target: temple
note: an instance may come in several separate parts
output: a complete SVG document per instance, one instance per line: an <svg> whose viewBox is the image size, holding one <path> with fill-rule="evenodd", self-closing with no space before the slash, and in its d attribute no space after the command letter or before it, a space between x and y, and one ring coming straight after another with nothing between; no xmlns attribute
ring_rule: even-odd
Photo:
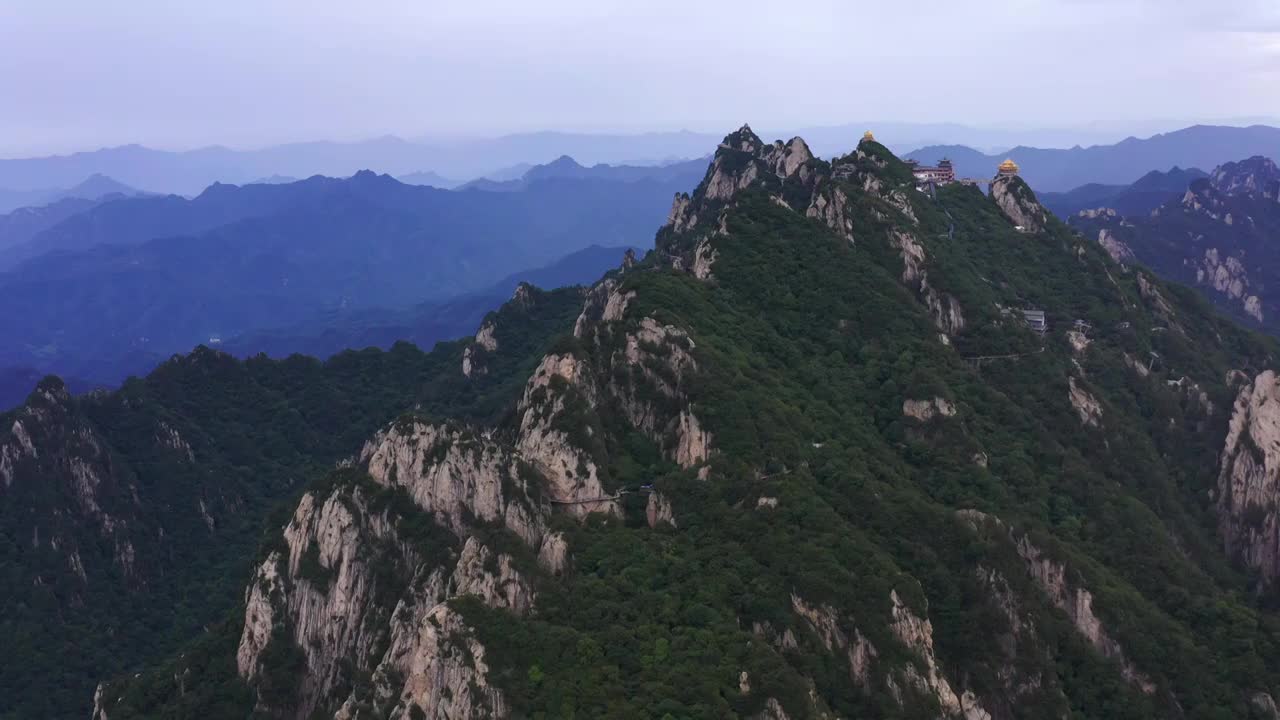
<svg viewBox="0 0 1280 720"><path fill-rule="evenodd" d="M998 177L1004 177L1017 176L1019 173L1019 166L1011 159L1007 159L998 166Z"/></svg>
<svg viewBox="0 0 1280 720"><path fill-rule="evenodd" d="M946 185L957 181L952 162L944 157L936 166L922 166L913 160L906 161L910 165L917 184L922 185L932 183L938 185Z"/></svg>

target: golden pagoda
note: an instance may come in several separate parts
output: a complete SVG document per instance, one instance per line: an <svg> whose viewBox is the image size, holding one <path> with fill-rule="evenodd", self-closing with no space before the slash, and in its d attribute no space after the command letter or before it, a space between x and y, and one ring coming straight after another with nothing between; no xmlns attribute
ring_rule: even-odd
<svg viewBox="0 0 1280 720"><path fill-rule="evenodd" d="M1019 172L1019 166L1011 159L1007 159L998 166L998 176L1004 177L1009 176L1016 176Z"/></svg>
<svg viewBox="0 0 1280 720"><path fill-rule="evenodd" d="M864 133L862 140L865 142L874 142L875 138L872 132L869 130Z"/></svg>

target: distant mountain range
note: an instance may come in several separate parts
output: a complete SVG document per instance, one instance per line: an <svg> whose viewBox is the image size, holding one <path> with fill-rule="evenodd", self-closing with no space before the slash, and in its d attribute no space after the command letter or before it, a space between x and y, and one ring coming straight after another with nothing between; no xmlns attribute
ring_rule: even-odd
<svg viewBox="0 0 1280 720"><path fill-rule="evenodd" d="M502 305L523 283L544 289L589 284L621 263L626 252L636 248L592 246L571 254L547 266L513 274L485 289L443 301L423 303L401 310L373 309L350 313L336 313L306 325L257 331L223 341L218 348L242 358L261 353L280 358L297 353L324 359L344 350L374 347L385 349L400 341L410 342L429 351L436 343L474 334L484 316Z"/></svg>
<svg viewBox="0 0 1280 720"><path fill-rule="evenodd" d="M1061 217L1065 218L1083 211L1103 207L1113 209L1122 215L1143 215L1161 206L1174 197L1182 194L1193 181L1207 176L1206 172L1197 168L1185 169L1174 167L1166 172L1152 171L1130 185L1108 185L1093 183L1079 187L1064 193L1047 192L1039 193L1038 197L1044 206Z"/></svg>
<svg viewBox="0 0 1280 720"><path fill-rule="evenodd" d="M690 188L695 187L705 174L709 159L703 158L662 165L639 166L598 164L588 167L582 165L570 156L563 155L550 163L529 168L517 179L501 181L490 178L482 178L460 185L459 190L480 190L496 192L507 192L523 190L535 183L555 179L587 179L620 182L634 182L648 180L680 184Z"/></svg>
<svg viewBox="0 0 1280 720"><path fill-rule="evenodd" d="M194 195L215 182L243 184L278 175L299 178L320 174L342 178L368 167L400 178L407 183L451 188L462 179L483 177L500 182L519 179L531 167L567 155L586 165L660 165L703 156L720 141L719 135L681 131L628 134L538 132L483 139L409 140L388 136L360 142L303 142L245 151L215 146L180 152L158 150L134 144L66 155L0 160L0 187L18 193L70 186L95 173L108 175L137 188L155 192ZM904 123L864 121L837 126L770 129L765 135L784 139L803 134L817 156L832 157L843 152L868 129L899 152L927 146L921 157L932 163L941 148L957 161L974 159L973 171L987 177L995 165L977 149L1015 146L1033 156L1035 147L1054 147L1069 142L1107 142L1108 135L1075 130L1025 131L974 128L950 123ZM1149 170L1175 163L1185 166L1211 167L1230 158L1249 154L1234 144L1227 153L1185 160L1167 152L1153 152L1142 162L1132 163L1142 169L1128 175L1091 177L1087 170L1048 189L1065 190L1088 182L1127 183ZM7 208L39 203L40 198L13 196ZM1245 128L1217 128L1223 131L1251 131ZM1151 139L1177 137L1182 131ZM1202 142L1190 136L1186 143Z"/></svg>
<svg viewBox="0 0 1280 720"><path fill-rule="evenodd" d="M590 169L562 178L565 162L510 193L460 192L404 184L389 176L365 171L343 180L318 176L290 184L213 185L191 200L175 195L116 199L76 209L66 202L0 217L0 302L6 309L1 323L0 366L38 369L107 384L212 338L254 337L241 345L256 350L332 352L348 344L388 344L403 330L422 341L455 335L512 291L508 281L499 293L492 287L504 277L547 265L591 246L648 247L676 192L690 191L700 178L680 172L629 181L600 177L613 171ZM596 256L568 261L589 267L588 278L602 271ZM35 232L17 221L30 215L45 224ZM578 278L573 272L550 270L559 277ZM444 305L465 295L465 305ZM608 250L613 266L621 251Z"/></svg>
<svg viewBox="0 0 1280 720"><path fill-rule="evenodd" d="M562 258L547 266L515 273L480 291L438 302L422 303L406 309L375 308L351 312L332 311L300 325L256 331L212 343L213 347L240 357L249 357L262 353L279 359L296 353L324 359L348 349L389 348L397 342L410 342L428 351L437 343L473 334L487 314L501 306L523 284L549 289L588 284L619 265L626 252L635 248L591 246ZM0 367L0 413L20 404L47 373L29 366ZM130 353L119 359L117 375L145 374L162 358L143 353ZM91 381L69 376L62 378L73 395L115 385L113 380Z"/></svg>
<svg viewBox="0 0 1280 720"><path fill-rule="evenodd" d="M319 142L290 144L249 151L215 147L179 152L164 151L132 145L51 157L0 160L0 187L25 190L68 186L94 173L108 174L138 188L156 192L195 195L213 183L245 184L276 175L304 178L319 174L343 178L368 167L395 176L404 176L415 185L426 179L482 177L520 163L545 163L567 153L589 162L656 164L662 158L704 155L707 136L691 133L655 133L639 135L588 135L557 133L537 133L492 139L446 143L416 143L391 136L358 143ZM31 200L20 200L21 205L31 204ZM514 179L500 174L498 180Z"/></svg>
<svg viewBox="0 0 1280 720"><path fill-rule="evenodd" d="M434 187L444 189L452 189L463 183L458 181L445 178L436 173L428 171L419 171L401 175L397 179L406 184Z"/></svg>
<svg viewBox="0 0 1280 720"><path fill-rule="evenodd" d="M1038 192L1064 192L1092 183L1107 185L1129 185L1153 169L1174 166L1197 168L1214 167L1243 156L1280 154L1280 128L1258 125L1247 127L1206 126L1200 125L1143 139L1130 138L1116 144L1064 149L1046 149L1018 146L1004 153L986 154L965 146L949 145L925 147L907 154L907 158L930 164L946 157L952 160L958 174L966 177L991 178L1002 160L1010 157L1021 166L1021 176Z"/></svg>
<svg viewBox="0 0 1280 720"><path fill-rule="evenodd" d="M94 200L111 195L123 195L127 196L138 195L139 191L102 174L94 174L71 187L63 189L42 189L8 190L0 187L0 213L7 213L20 208L50 205L66 199Z"/></svg>

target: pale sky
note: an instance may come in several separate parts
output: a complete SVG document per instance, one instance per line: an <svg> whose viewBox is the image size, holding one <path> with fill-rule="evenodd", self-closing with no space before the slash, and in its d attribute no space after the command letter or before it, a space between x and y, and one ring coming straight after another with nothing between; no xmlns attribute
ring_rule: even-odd
<svg viewBox="0 0 1280 720"><path fill-rule="evenodd" d="M404 136L487 135L542 129L593 131L691 130L721 132L748 120L755 126L804 127L872 119L1011 127L1100 127L1136 130L1185 121L1280 117L1280 0L893 0L798 0L251 0L0 0L0 155L58 152L134 142L173 150L211 144L251 147L286 141L365 138L388 133Z"/></svg>

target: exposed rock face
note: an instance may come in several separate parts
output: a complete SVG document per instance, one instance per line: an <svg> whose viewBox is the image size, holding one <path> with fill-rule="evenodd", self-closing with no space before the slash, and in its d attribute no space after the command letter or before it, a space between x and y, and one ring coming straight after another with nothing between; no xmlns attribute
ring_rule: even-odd
<svg viewBox="0 0 1280 720"><path fill-rule="evenodd" d="M553 576L561 576L567 573L570 567L570 558L568 544L563 533L557 532L545 537L539 550L538 559L540 566Z"/></svg>
<svg viewBox="0 0 1280 720"><path fill-rule="evenodd" d="M612 279L605 279L588 290L583 309L575 323L574 334L576 338L584 338L593 327L600 323L617 322L623 318L630 303L636 297L634 292L620 290L617 281Z"/></svg>
<svg viewBox="0 0 1280 720"><path fill-rule="evenodd" d="M1144 693L1151 694L1156 690L1156 686L1127 660L1121 647L1108 633L1102 622L1093 612L1093 595L1085 588L1072 585L1068 580L1068 574L1066 566L1049 558L1024 535L1017 543L1018 552L1025 562L1029 572L1054 605L1066 613L1075 627L1100 654L1119 663L1123 677Z"/></svg>
<svg viewBox="0 0 1280 720"><path fill-rule="evenodd" d="M682 233L691 229L696 225L697 219L696 213L693 209L689 193L679 193L675 197L666 222L666 227L670 227L675 233Z"/></svg>
<svg viewBox="0 0 1280 720"><path fill-rule="evenodd" d="M423 612L424 604L400 605L394 614L391 645L384 660L375 673L375 711L390 707L386 717L413 718L412 708L418 708L426 718L456 718L460 720L476 720L509 716L509 708L502 692L489 684L485 648L474 637L474 632L458 613L445 604L434 605ZM335 715L335 720L352 720L365 714L359 712L362 704L354 696L347 700ZM403 685L398 688L390 681L403 677ZM411 609L411 613L402 613L401 608Z"/></svg>
<svg viewBox="0 0 1280 720"><path fill-rule="evenodd" d="M1254 156L1243 161L1226 163L1213 171L1209 178L1209 183L1220 192L1230 195L1256 195L1271 199L1280 200L1280 170L1272 159L1262 156Z"/></svg>
<svg viewBox="0 0 1280 720"><path fill-rule="evenodd" d="M483 373L484 369L480 362L485 353L490 353L498 350L498 342L495 336L496 327L493 322L490 320L483 323L474 338L473 342L464 349L462 364L462 371L465 377L470 377L475 373ZM527 286L522 283L517 290L517 294L522 288L528 294Z"/></svg>
<svg viewBox="0 0 1280 720"><path fill-rule="evenodd" d="M1137 281L1140 294L1152 307L1156 314L1167 321L1172 321L1173 313L1171 307L1158 288L1145 274L1137 273Z"/></svg>
<svg viewBox="0 0 1280 720"><path fill-rule="evenodd" d="M602 391L617 401L630 424L651 438L682 467L691 468L707 460L710 452L711 437L703 428L688 399L688 386L699 368L693 354L697 345L686 331L668 324L662 324L650 317L643 317L633 324L621 323L624 343L609 356L607 363L611 371ZM622 318L614 318L606 311L602 316L602 322L616 322ZM672 407L679 407L678 412L672 414Z"/></svg>
<svg viewBox="0 0 1280 720"><path fill-rule="evenodd" d="M1079 210L1078 217L1090 219L1094 219L1107 217L1112 218L1117 217L1118 214L1116 210L1112 208L1100 207L1098 208Z"/></svg>
<svg viewBox="0 0 1280 720"><path fill-rule="evenodd" d="M491 322L485 322L480 328L475 336L475 343L486 350L491 352L498 350L498 343L495 337L495 325Z"/></svg>
<svg viewBox="0 0 1280 720"><path fill-rule="evenodd" d="M1044 229L1047 215L1044 209L1037 201L1027 184L1016 176L1002 176L992 181L990 188L990 196L1013 224L1027 232L1039 232Z"/></svg>
<svg viewBox="0 0 1280 720"><path fill-rule="evenodd" d="M1196 282L1210 286L1216 291L1225 295L1228 299L1238 301L1247 313L1259 322L1263 320L1261 302L1258 296L1248 293L1250 280L1243 264L1237 257L1231 256L1221 259L1218 248L1210 248L1205 251L1203 258L1196 267Z"/></svg>
<svg viewBox="0 0 1280 720"><path fill-rule="evenodd" d="M1253 694L1250 700L1253 707L1262 714L1263 720L1280 720L1280 709L1273 698L1269 693L1262 692L1258 692Z"/></svg>
<svg viewBox="0 0 1280 720"><path fill-rule="evenodd" d="M32 515L30 535L15 540L31 551L47 548L62 555L71 571L84 582L88 580L75 536L88 527L104 548L110 548L110 560L133 586L145 583L138 567L132 524L141 502L137 486L117 467L109 447L92 425L76 411L72 400L61 381L51 378L40 383L25 404L12 415L10 426L0 429L0 500L18 504L32 489L21 485L24 478L44 483L53 479L65 484L56 491L73 502L53 514ZM191 448L174 429L162 423L156 429L155 443L189 462L193 456Z"/></svg>
<svg viewBox="0 0 1280 720"><path fill-rule="evenodd" d="M1074 354L1082 354L1086 352L1091 341L1082 331L1072 330L1065 333L1069 344Z"/></svg>
<svg viewBox="0 0 1280 720"><path fill-rule="evenodd" d="M758 163L747 163L745 167L739 171L730 168L727 161L718 155L712 166L704 191L704 196L707 200L724 202L732 199L739 191L747 189L760 177L760 171Z"/></svg>
<svg viewBox="0 0 1280 720"><path fill-rule="evenodd" d="M673 527L678 527L670 500L656 490L649 494L646 510L646 518L650 529L662 524L667 524Z"/></svg>
<svg viewBox="0 0 1280 720"><path fill-rule="evenodd" d="M953 404L940 396L929 400L909 400L904 401L902 410L904 415L926 423L936 417L952 417L957 413Z"/></svg>
<svg viewBox="0 0 1280 720"><path fill-rule="evenodd" d="M947 716L960 716L968 720L991 720L991 715L982 706L972 692L966 691L958 695L939 669L933 647L933 628L930 620L919 618L902 602L896 591L891 591L892 611L892 629L896 637L905 645L917 653L924 666L924 674L920 675L913 666L908 666L903 672L905 680L919 689L933 695Z"/></svg>
<svg viewBox="0 0 1280 720"><path fill-rule="evenodd" d="M532 589L528 581L515 567L511 555L495 553L474 537L467 537L451 578L450 596L474 595L485 599L490 606L509 610L521 614L530 610L534 599Z"/></svg>
<svg viewBox="0 0 1280 720"><path fill-rule="evenodd" d="M903 284L914 289L919 297L927 306L936 326L946 335L952 335L961 331L965 325L962 309L954 296L939 291L929 284L928 273L925 267L926 253L922 244L910 233L894 229L890 234L890 244L899 250L903 265L903 272L901 278Z"/></svg>
<svg viewBox="0 0 1280 720"><path fill-rule="evenodd" d="M572 355L553 355L545 357L529 381L517 409L521 418L517 449L523 459L533 465L546 477L549 499L572 514L585 515L591 512L620 512L616 499L604 490L597 461L589 452L570 438L564 427L579 427L588 438L594 432L589 418L574 417L574 413L595 406L595 391L582 361Z"/></svg>
<svg viewBox="0 0 1280 720"><path fill-rule="evenodd" d="M1130 247L1114 235L1114 233L1108 228L1103 228L1099 230L1097 241L1115 262L1124 264L1132 262L1134 258L1134 254Z"/></svg>
<svg viewBox="0 0 1280 720"><path fill-rule="evenodd" d="M502 694L487 686L484 650L446 600L471 594L490 606L521 613L533 606L533 587L508 554L494 552L474 537L468 537L457 555L445 558L422 555L422 547L400 533L402 519L388 503L376 501L364 485L340 484L327 495L305 494L284 533L285 549L268 555L246 594L245 622L237 655L237 671L256 688L263 680L263 656L272 643L294 641L305 662L305 672L288 707L288 717L304 718L327 707L339 707L336 717L355 717L365 711L398 718L414 705L431 717L488 717L506 712ZM354 679L352 673L372 674L371 686L340 696ZM425 475L438 481L439 472L428 469ZM419 495L429 503L437 503L437 496ZM408 489L418 484L410 481L400 485Z"/></svg>
<svg viewBox="0 0 1280 720"><path fill-rule="evenodd" d="M1280 383L1274 371L1267 370L1241 389L1236 399L1221 457L1217 501L1220 529L1228 553L1239 558L1248 566L1258 571L1264 581L1272 582L1280 575L1280 436Z"/></svg>
<svg viewBox="0 0 1280 720"><path fill-rule="evenodd" d="M380 432L365 445L360 457L375 482L388 487L403 487L417 504L461 538L473 521L503 524L536 549L540 541L548 508L533 501L540 489L527 485L529 473L522 471L519 460L509 451L461 426L431 424L417 420L403 420ZM511 497L505 488L513 489L515 497Z"/></svg>
<svg viewBox="0 0 1280 720"><path fill-rule="evenodd" d="M854 241L853 222L850 216L849 199L845 192L838 187L821 187L815 192L809 207L805 211L806 216L823 222L851 243Z"/></svg>
<svg viewBox="0 0 1280 720"><path fill-rule="evenodd" d="M745 125L721 143L702 183L693 195L679 194L675 198L664 229L679 234L695 230L723 206L732 203L740 192L753 187L766 189L778 204L789 207L778 192L781 185L788 183L809 187L817 181L816 160L803 139L795 138L788 142L763 143L749 127ZM676 257L677 267L691 267L690 257Z"/></svg>
<svg viewBox="0 0 1280 720"><path fill-rule="evenodd" d="M104 687L103 683L99 683L95 689L93 710L92 711L91 720L109 720L104 706L103 699Z"/></svg>
<svg viewBox="0 0 1280 720"><path fill-rule="evenodd" d="M712 267L718 256L718 251L711 247L710 242L705 238L698 243L695 249L694 260L691 270L694 276L701 280L709 280L712 276Z"/></svg>
<svg viewBox="0 0 1280 720"><path fill-rule="evenodd" d="M827 605L817 606L808 603L793 592L791 598L792 610L804 620L818 637L827 651L835 654L844 655L849 665L850 679L856 684L864 688L868 686L871 664L878 655L877 650L855 627L852 631L852 636L842 628L838 614L835 609Z"/></svg>
<svg viewBox="0 0 1280 720"><path fill-rule="evenodd" d="M1075 377L1069 377L1069 400L1079 416L1081 423L1087 426L1099 427L1102 416L1102 406L1095 398L1076 382Z"/></svg>

